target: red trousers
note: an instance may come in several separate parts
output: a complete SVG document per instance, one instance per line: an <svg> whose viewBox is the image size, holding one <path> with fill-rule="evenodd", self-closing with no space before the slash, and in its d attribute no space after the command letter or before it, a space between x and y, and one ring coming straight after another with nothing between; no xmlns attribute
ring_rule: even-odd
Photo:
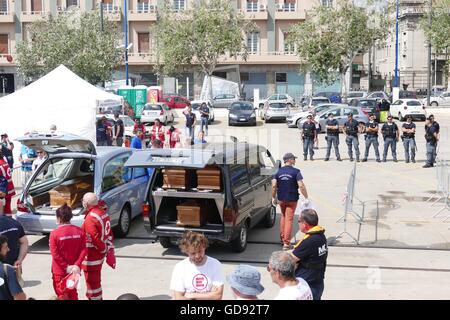
<svg viewBox="0 0 450 320"><path fill-rule="evenodd" d="M284 245L290 245L291 241L292 226L293 222L294 215L297 205L297 201L281 201L279 202L282 214L280 224L280 238Z"/></svg>
<svg viewBox="0 0 450 320"><path fill-rule="evenodd" d="M86 270L84 270L84 273L86 281L86 297L90 300L102 300L101 274L101 268L97 270L93 270L89 268Z"/></svg>
<svg viewBox="0 0 450 320"><path fill-rule="evenodd" d="M10 197L5 197L5 204L3 210L3 214L10 216L12 215L11 205L11 201L13 199Z"/></svg>
<svg viewBox="0 0 450 320"><path fill-rule="evenodd" d="M60 300L78 300L78 294L76 289L73 290L67 289L64 283L64 278L68 275L58 275L54 274L52 275L53 281L53 287L59 301Z"/></svg>

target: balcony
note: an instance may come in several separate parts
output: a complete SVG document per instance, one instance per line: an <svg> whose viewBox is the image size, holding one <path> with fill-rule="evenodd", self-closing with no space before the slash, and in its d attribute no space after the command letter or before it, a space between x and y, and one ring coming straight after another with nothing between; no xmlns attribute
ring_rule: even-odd
<svg viewBox="0 0 450 320"><path fill-rule="evenodd" d="M156 21L157 19L157 5L146 3L138 3L137 5L137 9L133 10L129 10L128 15L128 20L131 21Z"/></svg>
<svg viewBox="0 0 450 320"><path fill-rule="evenodd" d="M121 21L122 17L121 11L121 7L115 4L116 3L111 4L105 3L103 5L103 11L104 15L108 20L113 21ZM98 3L97 6L98 9L100 9L100 3Z"/></svg>
<svg viewBox="0 0 450 320"><path fill-rule="evenodd" d="M14 21L14 4L9 0L7 1L2 1L0 4L0 23L13 23Z"/></svg>
<svg viewBox="0 0 450 320"><path fill-rule="evenodd" d="M51 13L50 12L42 11L22 11L21 14L21 21L24 22L32 22L40 20L47 20Z"/></svg>
<svg viewBox="0 0 450 320"><path fill-rule="evenodd" d="M150 52L148 53L128 53L128 63L131 65L145 65L154 64L156 61L156 57L154 52Z"/></svg>
<svg viewBox="0 0 450 320"><path fill-rule="evenodd" d="M15 66L16 56L13 54L0 54L0 66ZM12 59L12 61L10 62L8 61L8 57L9 55Z"/></svg>
<svg viewBox="0 0 450 320"><path fill-rule="evenodd" d="M401 8L399 14L400 17L415 16L422 16L425 12L424 8L422 7L407 7L405 8Z"/></svg>
<svg viewBox="0 0 450 320"><path fill-rule="evenodd" d="M287 64L299 64L300 62L299 58L295 54L279 51L275 52L262 52L249 54L246 61L244 61L241 56L236 58L232 57L227 57L220 60L220 63L230 63L251 64L257 65L260 64L274 64L278 65Z"/></svg>
<svg viewBox="0 0 450 320"><path fill-rule="evenodd" d="M304 10L299 10L297 4L295 3L278 3L276 6L275 19L278 20L304 20L306 17L306 11Z"/></svg>
<svg viewBox="0 0 450 320"><path fill-rule="evenodd" d="M245 19L258 20L267 20L268 18L267 5L259 2L247 2L246 8L245 9L241 9L240 12L244 14Z"/></svg>

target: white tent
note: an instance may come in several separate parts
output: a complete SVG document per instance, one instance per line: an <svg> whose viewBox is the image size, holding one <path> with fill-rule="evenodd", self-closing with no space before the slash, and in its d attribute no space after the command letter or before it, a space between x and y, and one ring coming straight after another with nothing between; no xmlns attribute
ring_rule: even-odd
<svg viewBox="0 0 450 320"><path fill-rule="evenodd" d="M27 132L34 130L41 131L49 131L50 124L55 124L58 131L69 132L90 139L95 145L96 139L96 108L103 101L116 101L122 105L123 97L102 90L85 81L63 65L61 65L35 82L11 94L0 99L0 131L9 135L11 141ZM15 148L15 156L20 151Z"/></svg>

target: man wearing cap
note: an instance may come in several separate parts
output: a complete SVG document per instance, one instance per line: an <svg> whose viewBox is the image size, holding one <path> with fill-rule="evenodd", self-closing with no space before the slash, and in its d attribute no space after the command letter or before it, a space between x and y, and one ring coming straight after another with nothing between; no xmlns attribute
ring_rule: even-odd
<svg viewBox="0 0 450 320"><path fill-rule="evenodd" d="M303 124L301 136L302 136L303 144L303 151L304 159L306 162L307 158L308 152L309 150L310 160L313 161L314 152L313 148L314 144L314 142L317 138L317 132L316 127L311 114L310 113L307 117L308 120Z"/></svg>
<svg viewBox="0 0 450 320"><path fill-rule="evenodd" d="M438 123L434 121L434 116L430 115L425 125L426 152L427 158L426 164L422 167L425 168L433 167L436 157L437 144L439 140L439 135L440 127Z"/></svg>
<svg viewBox="0 0 450 320"><path fill-rule="evenodd" d="M412 121L412 117L411 115L407 115L407 122L402 124L402 133L403 131L402 139L405 151L405 162L408 163L410 162L410 158L412 163L415 163L415 157L416 147L415 138L416 126Z"/></svg>
<svg viewBox="0 0 450 320"><path fill-rule="evenodd" d="M274 205L279 201L282 214L280 224L280 237L284 250L289 250L291 245L291 236L293 219L299 198L299 191L304 197L307 203L308 201L308 194L300 170L294 167L297 156L296 158L292 153L286 153L283 158L285 165L279 169L272 179L272 196Z"/></svg>
<svg viewBox="0 0 450 320"><path fill-rule="evenodd" d="M362 162L366 162L368 157L369 152L371 145L373 145L377 162L381 162L379 151L378 133L379 129L378 123L375 120L375 115L370 113L369 118L369 122L367 122L365 127L366 139L365 154L363 159Z"/></svg>
<svg viewBox="0 0 450 320"><path fill-rule="evenodd" d="M231 288L233 295L236 300L259 300L257 296L263 292L265 288L260 284L261 279L261 275L257 269L249 265L238 265L232 274L228 275L226 279Z"/></svg>
<svg viewBox="0 0 450 320"><path fill-rule="evenodd" d="M343 131L343 132L345 136L345 140L348 147L348 154L351 162L352 161L354 160L353 155L353 146L355 150L356 160L358 163L360 160L359 139L358 140L359 127L359 122L353 119L353 115L354 114L350 113L347 115L348 119L344 124Z"/></svg>
<svg viewBox="0 0 450 320"><path fill-rule="evenodd" d="M398 141L399 141L399 129L396 123L393 122L393 118L391 114L387 118L387 123L384 123L381 129L384 141L383 162L386 162L387 154L390 146L393 158L393 162L397 162L396 146Z"/></svg>
<svg viewBox="0 0 450 320"><path fill-rule="evenodd" d="M331 150L332 145L334 145L335 154L337 159L337 161L341 161L338 145L339 145L339 126L338 122L334 117L333 113L329 113L328 118L326 122L326 126L327 134L325 138L327 142L327 150L326 155L324 160L329 161Z"/></svg>

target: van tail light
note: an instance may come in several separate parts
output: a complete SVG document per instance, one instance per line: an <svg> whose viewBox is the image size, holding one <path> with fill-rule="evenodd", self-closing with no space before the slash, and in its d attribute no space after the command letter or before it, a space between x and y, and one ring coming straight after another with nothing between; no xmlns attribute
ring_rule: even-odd
<svg viewBox="0 0 450 320"><path fill-rule="evenodd" d="M21 200L20 197L17 201L17 211L22 212L28 212L28 208L25 205Z"/></svg>
<svg viewBox="0 0 450 320"><path fill-rule="evenodd" d="M229 224L235 225L236 221L236 212L234 209L230 208L225 208L223 211L223 215L224 223L228 223Z"/></svg>
<svg viewBox="0 0 450 320"><path fill-rule="evenodd" d="M148 220L150 215L150 210L151 208L149 204L148 203L144 203L142 207L142 215L144 219L144 220Z"/></svg>
<svg viewBox="0 0 450 320"><path fill-rule="evenodd" d="M406 110L407 110L407 106L404 106L403 109Z"/></svg>

